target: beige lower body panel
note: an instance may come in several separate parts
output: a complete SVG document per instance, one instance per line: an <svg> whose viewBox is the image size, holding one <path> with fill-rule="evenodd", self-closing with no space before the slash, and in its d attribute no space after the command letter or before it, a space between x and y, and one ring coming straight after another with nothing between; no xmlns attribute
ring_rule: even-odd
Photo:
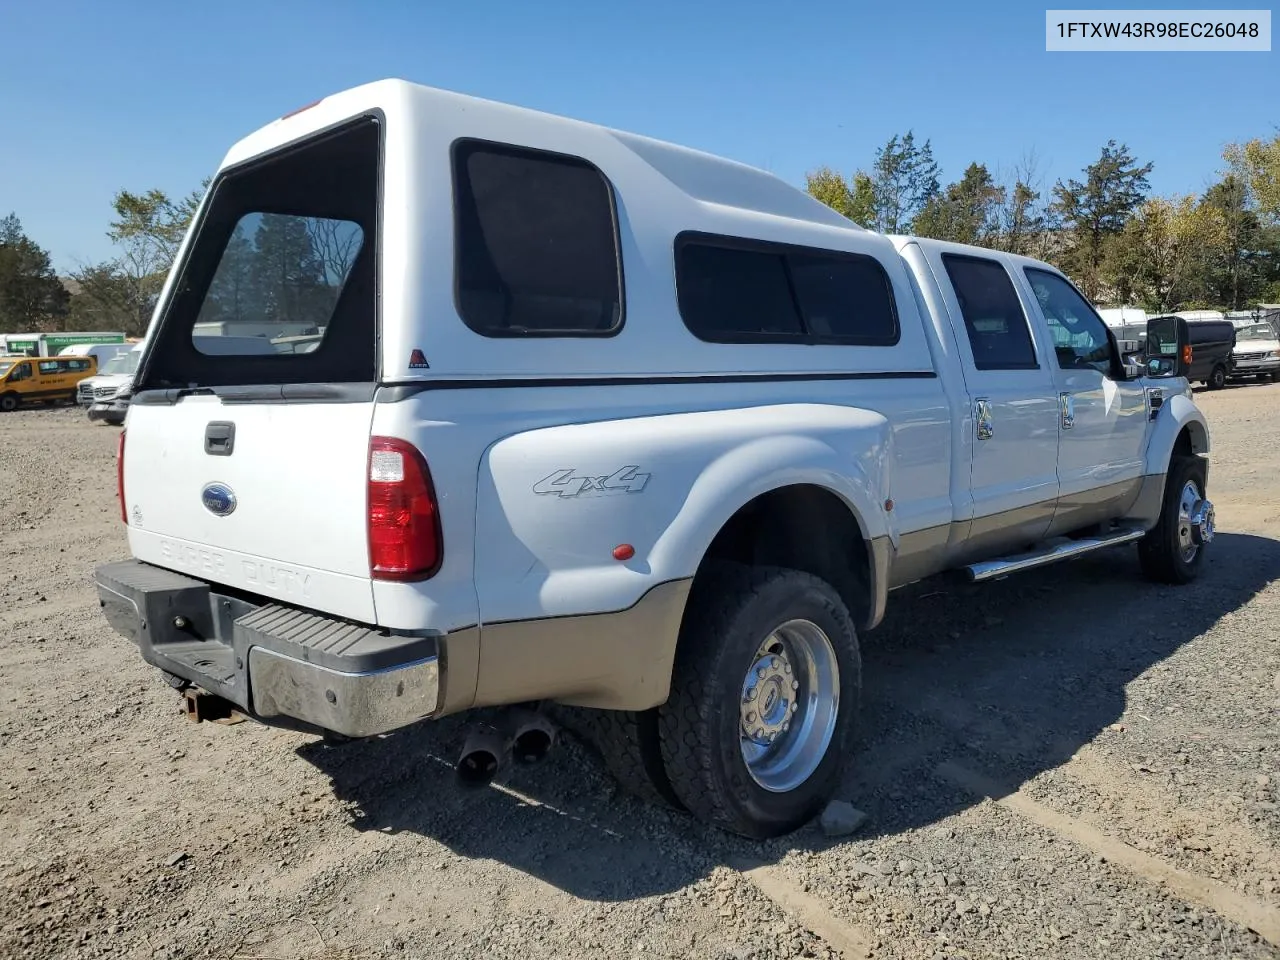
<svg viewBox="0 0 1280 960"><path fill-rule="evenodd" d="M451 634L444 640L443 695L439 716L471 708L547 699L578 706L637 711L666 702L677 641L692 578L655 585L631 608L614 612L489 624Z"/></svg>
<svg viewBox="0 0 1280 960"><path fill-rule="evenodd" d="M1159 516L1165 475L1149 475L1107 485L1062 498L1032 504L999 513L903 534L890 559L888 581L890 588L895 588L953 568L1023 550L1039 541L1106 521L1123 519L1150 528Z"/></svg>

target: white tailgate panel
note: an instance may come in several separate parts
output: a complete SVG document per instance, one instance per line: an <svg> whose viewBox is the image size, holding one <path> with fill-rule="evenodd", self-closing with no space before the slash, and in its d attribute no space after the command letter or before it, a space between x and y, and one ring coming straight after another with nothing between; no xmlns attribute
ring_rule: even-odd
<svg viewBox="0 0 1280 960"><path fill-rule="evenodd" d="M190 396L171 406L133 405L128 414L125 465L125 487L132 548L138 559L191 572L221 583L321 610L373 622L372 586L369 576L366 513L367 454L373 403L224 404L214 396ZM212 456L203 449L206 427L213 420L236 424L232 456ZM237 500L234 512L217 517L203 506L202 489L213 481L230 486ZM217 576L201 568L201 548L224 559Z"/></svg>

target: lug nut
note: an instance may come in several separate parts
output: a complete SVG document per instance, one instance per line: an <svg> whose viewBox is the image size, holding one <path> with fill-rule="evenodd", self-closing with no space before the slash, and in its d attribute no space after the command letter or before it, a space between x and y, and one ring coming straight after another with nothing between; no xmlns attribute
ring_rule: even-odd
<svg viewBox="0 0 1280 960"><path fill-rule="evenodd" d="M749 701L755 699L757 693L757 689L754 685L747 690L746 699Z"/></svg>
<svg viewBox="0 0 1280 960"><path fill-rule="evenodd" d="M784 670L787 675L791 674L792 670L789 662L784 661Z"/></svg>
<svg viewBox="0 0 1280 960"><path fill-rule="evenodd" d="M799 682L796 680L792 680L792 690L798 690L799 686Z"/></svg>
<svg viewBox="0 0 1280 960"><path fill-rule="evenodd" d="M753 712L749 712L746 716L747 723L753 723L756 718L756 714Z"/></svg>
<svg viewBox="0 0 1280 960"><path fill-rule="evenodd" d="M798 708L798 703L792 702L789 709L790 713L795 713Z"/></svg>
<svg viewBox="0 0 1280 960"><path fill-rule="evenodd" d="M757 677L763 679L767 675L767 671L765 667L760 667L757 671Z"/></svg>
<svg viewBox="0 0 1280 960"><path fill-rule="evenodd" d="M768 736L768 741L771 743L775 741L777 736L777 732L770 732Z"/></svg>
<svg viewBox="0 0 1280 960"><path fill-rule="evenodd" d="M770 666L775 668L779 666L779 661L777 657L771 657L770 662Z"/></svg>

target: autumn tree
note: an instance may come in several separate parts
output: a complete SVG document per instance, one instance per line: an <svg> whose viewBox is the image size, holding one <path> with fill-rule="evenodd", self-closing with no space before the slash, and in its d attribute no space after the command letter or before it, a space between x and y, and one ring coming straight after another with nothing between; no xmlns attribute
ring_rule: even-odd
<svg viewBox="0 0 1280 960"><path fill-rule="evenodd" d="M1224 151L1224 157L1236 175L1244 182L1261 217L1272 223L1280 223L1280 133L1269 140L1255 139L1242 144L1229 144Z"/></svg>
<svg viewBox="0 0 1280 960"><path fill-rule="evenodd" d="M806 174L806 191L812 196L863 227L872 227L875 222L875 198L874 187L870 176L863 171L857 171L850 182L841 174L826 165Z"/></svg>

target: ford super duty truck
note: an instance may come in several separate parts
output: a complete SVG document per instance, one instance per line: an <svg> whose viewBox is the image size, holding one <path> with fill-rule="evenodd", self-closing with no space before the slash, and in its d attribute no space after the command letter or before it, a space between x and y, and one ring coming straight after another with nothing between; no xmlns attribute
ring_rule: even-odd
<svg viewBox="0 0 1280 960"><path fill-rule="evenodd" d="M197 706L220 704L255 719L360 739L481 706L563 704L598 711L608 727L608 762L627 785L729 830L760 837L795 829L829 799L852 751L860 684L859 635L878 625L896 587L950 570L980 582L1120 544L1134 544L1142 571L1161 582L1188 583L1202 568L1215 520L1206 492L1209 432L1184 376L1190 357L1185 321L1168 317L1150 325L1143 366L1125 361L1106 325L1068 278L1047 263L996 251L863 230L773 175L693 150L607 128L396 81L344 91L269 124L233 147L213 179L164 287L136 374L119 449L119 502L132 558L100 567L95 576L105 618ZM303 327L317 331L310 353L207 349L208 330L266 336Z"/></svg>

